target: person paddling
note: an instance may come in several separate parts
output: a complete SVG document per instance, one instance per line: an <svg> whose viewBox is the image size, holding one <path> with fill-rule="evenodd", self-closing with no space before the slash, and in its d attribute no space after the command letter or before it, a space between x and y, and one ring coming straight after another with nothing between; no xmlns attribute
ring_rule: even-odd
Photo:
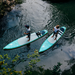
<svg viewBox="0 0 75 75"><path fill-rule="evenodd" d="M27 27L27 32L25 33L24 31L24 34L28 35L27 36L28 39L29 37L28 41L30 41L30 28L29 25L25 25L26 29Z"/></svg>
<svg viewBox="0 0 75 75"><path fill-rule="evenodd" d="M53 40L56 40L57 36L57 35L59 31L60 30L59 25L56 25L53 29L53 36L52 36L53 38L55 34L55 39Z"/></svg>

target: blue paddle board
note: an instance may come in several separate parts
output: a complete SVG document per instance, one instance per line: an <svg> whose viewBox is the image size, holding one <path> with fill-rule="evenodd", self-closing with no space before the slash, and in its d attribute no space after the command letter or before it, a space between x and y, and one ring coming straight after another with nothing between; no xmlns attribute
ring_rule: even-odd
<svg viewBox="0 0 75 75"><path fill-rule="evenodd" d="M26 41L29 39L25 37L28 35L26 35L15 40L4 47L3 49L12 49L23 46L24 45L28 44L42 37L49 32L46 30L42 30L37 32L31 33L30 37L30 41Z"/></svg>
<svg viewBox="0 0 75 75"><path fill-rule="evenodd" d="M52 38L53 33L47 38L41 46L39 52L41 52L45 51L55 44L60 38L60 36L61 38L64 33L66 29L66 27L64 26L62 27L61 27L59 32L57 36L57 38L58 39L54 40L55 36L53 37Z"/></svg>

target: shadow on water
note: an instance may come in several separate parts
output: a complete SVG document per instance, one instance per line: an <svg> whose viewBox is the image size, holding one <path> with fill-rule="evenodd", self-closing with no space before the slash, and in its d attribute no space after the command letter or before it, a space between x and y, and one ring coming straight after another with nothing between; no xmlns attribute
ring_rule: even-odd
<svg viewBox="0 0 75 75"><path fill-rule="evenodd" d="M71 1L75 1L73 0L41 0L43 1L47 1L49 3L63 3Z"/></svg>
<svg viewBox="0 0 75 75"><path fill-rule="evenodd" d="M26 45L27 49L28 52L30 49L31 49L30 44L30 43Z"/></svg>

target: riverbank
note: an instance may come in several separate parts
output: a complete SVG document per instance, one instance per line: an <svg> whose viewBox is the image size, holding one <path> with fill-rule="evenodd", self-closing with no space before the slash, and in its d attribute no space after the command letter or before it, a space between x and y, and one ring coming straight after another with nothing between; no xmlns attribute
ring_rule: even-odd
<svg viewBox="0 0 75 75"><path fill-rule="evenodd" d="M22 0L17 1L19 0L10 0L12 1L7 0L7 1L0 2L0 11L1 9L0 14L0 20L3 16L8 15L6 14L12 10L12 6L13 7L17 4L21 4L22 2Z"/></svg>
<svg viewBox="0 0 75 75"><path fill-rule="evenodd" d="M0 20L3 16L8 15L6 14L12 10L12 6L13 7L17 4L21 4L22 2L22 0L0 0L0 11L1 9L0 14ZM71 1L69 0L44 0L42 1L46 1L54 3L65 2Z"/></svg>

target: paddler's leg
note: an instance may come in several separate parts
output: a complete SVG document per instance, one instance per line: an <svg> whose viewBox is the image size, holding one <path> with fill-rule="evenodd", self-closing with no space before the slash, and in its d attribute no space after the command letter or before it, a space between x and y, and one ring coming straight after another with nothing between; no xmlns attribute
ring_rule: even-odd
<svg viewBox="0 0 75 75"><path fill-rule="evenodd" d="M50 37L54 37L55 33L56 32L53 32L53 36Z"/></svg>
<svg viewBox="0 0 75 75"><path fill-rule="evenodd" d="M57 36L57 34L55 34L55 39L53 40L56 40Z"/></svg>
<svg viewBox="0 0 75 75"><path fill-rule="evenodd" d="M28 35L29 40L27 41L30 41L30 32Z"/></svg>

